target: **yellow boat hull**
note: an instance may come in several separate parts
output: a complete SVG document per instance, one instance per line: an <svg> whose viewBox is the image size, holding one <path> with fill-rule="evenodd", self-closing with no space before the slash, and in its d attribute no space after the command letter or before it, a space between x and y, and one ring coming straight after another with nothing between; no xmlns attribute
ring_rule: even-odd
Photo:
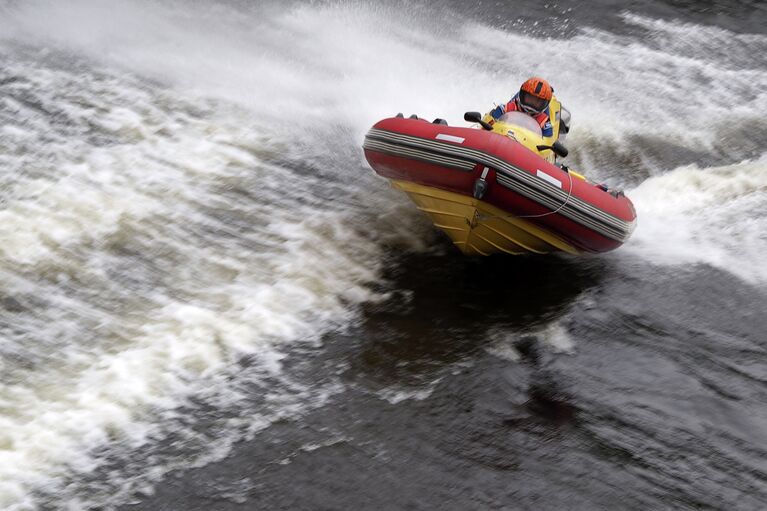
<svg viewBox="0 0 767 511"><path fill-rule="evenodd" d="M512 216L508 213L483 201L467 196L407 181L391 180L392 186L406 193L419 209L430 216L434 225L446 233L457 247L466 255L487 255L498 252L518 255L527 253L542 254L561 251L578 255L581 251L552 234L522 218Z"/></svg>

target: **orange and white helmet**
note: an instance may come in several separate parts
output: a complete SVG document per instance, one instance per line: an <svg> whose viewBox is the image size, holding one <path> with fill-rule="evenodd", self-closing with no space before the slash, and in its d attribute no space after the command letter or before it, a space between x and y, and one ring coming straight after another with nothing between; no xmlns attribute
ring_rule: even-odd
<svg viewBox="0 0 767 511"><path fill-rule="evenodd" d="M532 77L523 83L520 89L518 100L519 105L521 110L531 115L535 115L544 111L549 104L553 94L553 90L549 83L544 79L539 77Z"/></svg>

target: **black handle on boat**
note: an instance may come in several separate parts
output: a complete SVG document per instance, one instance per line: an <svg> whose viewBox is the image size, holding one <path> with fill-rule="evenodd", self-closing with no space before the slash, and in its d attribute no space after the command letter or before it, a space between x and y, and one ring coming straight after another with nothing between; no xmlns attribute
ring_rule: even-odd
<svg viewBox="0 0 767 511"><path fill-rule="evenodd" d="M465 112L464 116L464 120L471 122L475 122L480 124L484 129L492 131L492 126L488 123L482 120L482 115L478 112Z"/></svg>
<svg viewBox="0 0 767 511"><path fill-rule="evenodd" d="M558 156L562 157L566 157L569 153L568 149L559 141L555 141L551 146L543 145L537 145L536 148L540 151L547 150L551 150Z"/></svg>

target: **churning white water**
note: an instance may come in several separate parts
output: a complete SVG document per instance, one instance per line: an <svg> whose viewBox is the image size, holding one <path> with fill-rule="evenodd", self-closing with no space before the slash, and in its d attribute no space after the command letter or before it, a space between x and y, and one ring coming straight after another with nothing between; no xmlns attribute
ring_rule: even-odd
<svg viewBox="0 0 767 511"><path fill-rule="evenodd" d="M651 178L629 192L636 205L642 226L624 252L654 263L684 266L702 263L711 265L732 273L746 281L761 285L767 282L767 270L761 260L767 249L767 159L763 158L756 161L721 167L702 169L695 165L678 168L669 173Z"/></svg>
<svg viewBox="0 0 767 511"><path fill-rule="evenodd" d="M0 460L0 501L5 506L26 501L31 488L46 486L65 466L86 471L95 463L87 450L116 440L138 445L152 435L150 414L182 404L183 397L200 391L244 357L251 357L267 374L280 374L279 343L294 340L314 341L325 330L348 322L355 303L374 297L364 284L375 280L382 254L373 237L359 231L348 213L314 204L312 176L299 184L290 170L262 161L270 146L255 133L239 127L234 113L227 123L196 111L200 106L175 100L168 91L150 92L128 78L79 76L71 71L18 62L6 68L15 78L4 101L12 120L3 133L7 145L4 206L0 216L4 309L0 400L3 406ZM35 112L58 111L59 119Z"/></svg>
<svg viewBox="0 0 767 511"><path fill-rule="evenodd" d="M767 165L755 145L738 141L767 132L761 113L767 109L767 71L749 68L748 49L764 52L767 37L741 37L717 29L673 24L627 15L624 21L641 29L642 37L619 36L589 28L572 38L542 41L453 18L372 5L341 3L293 7L80 0L74 2L34 1L0 6L0 184L0 335L0 508L35 509L40 492L62 492L68 476L94 470L114 451L162 440L178 406L195 407L194 396L210 407L248 401L248 385L271 379L279 382L268 403L246 420L258 426L321 401L338 387L301 388L285 377L281 364L287 346L318 341L324 333L353 322L358 304L386 297L369 286L378 280L391 242L416 249L430 239L418 214L364 168L359 147L368 126L399 111L461 123L462 113L505 101L521 80L531 73L546 75L574 114L574 130L568 141L580 166L593 178L629 187L639 213L639 227L625 251L660 264L712 263L745 279L763 281L767 274L757 266L765 250ZM652 154L656 143L701 155L693 163L673 170ZM740 60L706 50L712 37L745 53ZM734 106L711 100L735 89L743 98ZM221 456L240 430L222 431ZM83 498L71 484L65 499L77 506Z"/></svg>

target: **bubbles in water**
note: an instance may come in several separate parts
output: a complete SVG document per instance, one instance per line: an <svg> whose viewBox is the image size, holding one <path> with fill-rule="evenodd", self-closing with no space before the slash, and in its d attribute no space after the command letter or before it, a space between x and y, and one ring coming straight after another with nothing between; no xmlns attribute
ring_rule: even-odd
<svg viewBox="0 0 767 511"><path fill-rule="evenodd" d="M762 55L766 38L626 16L626 22L644 30L641 38L588 29L571 38L542 40L425 12L383 6L341 3L283 6L193 5L84 0L66 3L40 0L1 7L0 161L3 165L0 264L3 294L0 402L4 409L0 438L0 504L28 507L34 487L54 486L72 470L89 471L102 461L92 448L122 442L133 446L160 436L152 415L177 407L215 381L207 404L235 403L243 397L234 391L243 359L255 367L251 378L283 378L284 410L296 410L317 396L295 389L282 370L283 353L298 340L316 344L322 333L353 321L357 304L383 297L370 289L386 259L385 243L418 249L426 224L363 165L360 144L372 122L400 111L457 122L465 110L482 110L507 99L529 74L546 75L575 117L569 142L577 163L589 176L633 184L633 173L655 176L630 191L639 212L639 226L624 253L665 264L705 261L748 279L766 278L758 259L764 251L765 162L761 161L706 169L713 158L735 163L759 149L749 145L766 133L767 72L753 54ZM566 333L554 325L539 336L559 351L572 349ZM697 165L676 169L680 155L700 159ZM719 101L732 89L740 96L736 105ZM425 394L390 394L386 399L424 398ZM729 47L732 61L713 50Z"/></svg>
<svg viewBox="0 0 767 511"><path fill-rule="evenodd" d="M628 192L635 204L640 224L631 240L623 250L653 263L666 264L686 264L705 263L728 271L748 281L767 282L767 272L761 260L767 248L767 165L767 159L723 167L704 169L693 166L682 167L667 174L649 179L635 189Z"/></svg>

